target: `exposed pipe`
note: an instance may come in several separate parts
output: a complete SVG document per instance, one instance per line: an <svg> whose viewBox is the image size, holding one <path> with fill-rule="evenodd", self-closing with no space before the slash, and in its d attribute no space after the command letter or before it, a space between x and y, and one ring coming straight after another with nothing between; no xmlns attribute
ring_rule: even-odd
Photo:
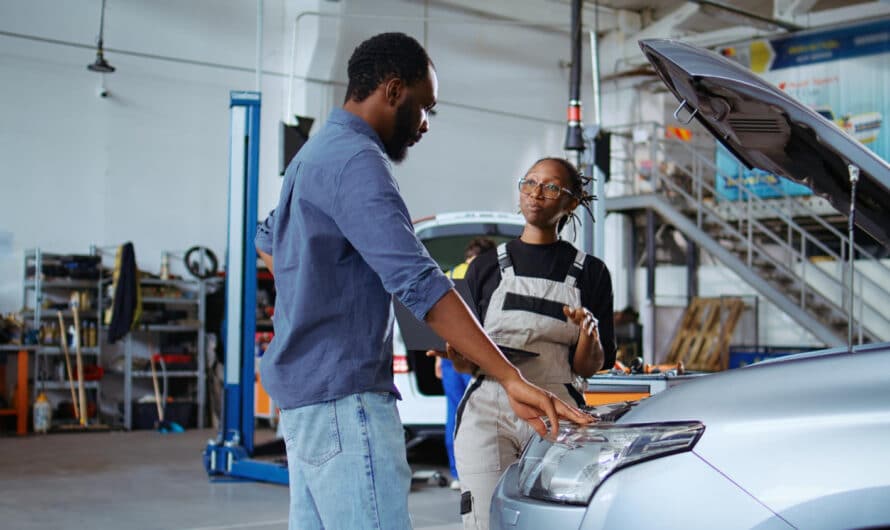
<svg viewBox="0 0 890 530"><path fill-rule="evenodd" d="M593 186L593 194L596 198L593 204L594 219L600 222L594 222L591 230L587 230L588 234L585 239L587 246L585 251L590 252L595 256L601 259L605 259L605 219L606 215L605 198L605 176L599 172L596 163L596 153L594 147L589 154L590 160L590 174L594 177ZM594 29L589 32L590 37L591 63L594 117L593 125L598 134L602 128L602 111L600 77L599 50L598 30L599 26L599 4L598 0L595 2L594 23ZM588 140L595 146L594 138Z"/></svg>
<svg viewBox="0 0 890 530"><path fill-rule="evenodd" d="M564 145L565 151L577 151L580 163L580 154L585 148L582 130L582 123L580 89L582 47L581 42L582 18L582 0L572 0L571 15L571 65L569 89L569 100L567 114L567 128Z"/></svg>
<svg viewBox="0 0 890 530"><path fill-rule="evenodd" d="M847 307L848 317L848 351L852 352L853 338L854 314L854 289L855 259L854 238L856 190L860 172L859 168L851 164L848 167L849 179L851 186L850 207L848 223L849 250L848 259L849 268L848 303Z"/></svg>
<svg viewBox="0 0 890 530"><path fill-rule="evenodd" d="M262 66L263 62L263 0L257 0L257 18L256 41L256 85L255 90L261 93Z"/></svg>

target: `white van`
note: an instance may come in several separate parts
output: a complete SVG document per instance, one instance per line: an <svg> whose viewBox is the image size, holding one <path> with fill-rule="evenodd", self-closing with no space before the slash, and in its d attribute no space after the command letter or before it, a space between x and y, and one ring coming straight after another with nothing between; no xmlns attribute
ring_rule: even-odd
<svg viewBox="0 0 890 530"><path fill-rule="evenodd" d="M446 401L441 383L434 373L435 360L425 356L425 351L406 349L397 320L395 333L393 370L396 386L403 398L397 403L409 447L417 444L428 438L444 436ZM483 236L490 238L497 244L517 238L522 232L524 220L520 214L497 212L453 212L420 219L413 221L416 233L431 255L445 272L464 261L465 248L472 238ZM416 321L404 325L416 325Z"/></svg>

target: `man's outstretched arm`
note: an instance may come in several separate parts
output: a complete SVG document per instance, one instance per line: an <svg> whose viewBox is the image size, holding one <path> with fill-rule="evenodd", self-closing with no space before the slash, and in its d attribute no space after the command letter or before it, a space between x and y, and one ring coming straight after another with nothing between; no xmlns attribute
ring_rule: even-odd
<svg viewBox="0 0 890 530"><path fill-rule="evenodd" d="M518 416L529 423L542 437L548 433L541 416L549 417L552 435L557 433L559 417L583 424L589 423L591 418L576 408L569 405L551 393L543 390L527 381L515 366L510 363L503 354L485 333L478 322L458 294L452 288L427 313L426 322L456 350L500 383L508 394L512 407Z"/></svg>

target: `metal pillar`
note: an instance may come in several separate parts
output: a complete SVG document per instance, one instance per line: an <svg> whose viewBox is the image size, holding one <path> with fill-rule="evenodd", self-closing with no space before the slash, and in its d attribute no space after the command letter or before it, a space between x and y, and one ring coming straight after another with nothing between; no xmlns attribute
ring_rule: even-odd
<svg viewBox="0 0 890 530"><path fill-rule="evenodd" d="M287 468L279 464L250 460L254 447L254 365L256 286L256 253L254 243L257 221L260 118L261 97L259 92L233 91L230 96L231 131L227 251L226 262L226 291L225 366L223 408L220 418L220 431L216 439L209 441L203 455L205 467L211 476L225 476L288 484Z"/></svg>
<svg viewBox="0 0 890 530"><path fill-rule="evenodd" d="M687 304L691 303L693 298L698 296L698 279L697 275L698 271L698 249L696 244L687 238L686 261L687 298Z"/></svg>
<svg viewBox="0 0 890 530"><path fill-rule="evenodd" d="M651 358L654 362L656 355L656 307L655 292L656 288L655 284L656 278L656 215L653 209L646 209L646 268L647 266L646 296L647 306L650 312L649 326L651 328L648 334L650 340L649 349Z"/></svg>

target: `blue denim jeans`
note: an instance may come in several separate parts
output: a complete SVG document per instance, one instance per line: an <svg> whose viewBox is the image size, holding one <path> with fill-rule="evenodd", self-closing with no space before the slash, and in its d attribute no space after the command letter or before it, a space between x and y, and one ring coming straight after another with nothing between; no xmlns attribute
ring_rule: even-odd
<svg viewBox="0 0 890 530"><path fill-rule="evenodd" d="M367 392L347 396L337 400L281 411L280 420L287 450L290 488L289 530L325 529L329 530L376 529L411 529L407 500L411 482L411 471L407 462L403 430L393 394L387 393Z"/></svg>

